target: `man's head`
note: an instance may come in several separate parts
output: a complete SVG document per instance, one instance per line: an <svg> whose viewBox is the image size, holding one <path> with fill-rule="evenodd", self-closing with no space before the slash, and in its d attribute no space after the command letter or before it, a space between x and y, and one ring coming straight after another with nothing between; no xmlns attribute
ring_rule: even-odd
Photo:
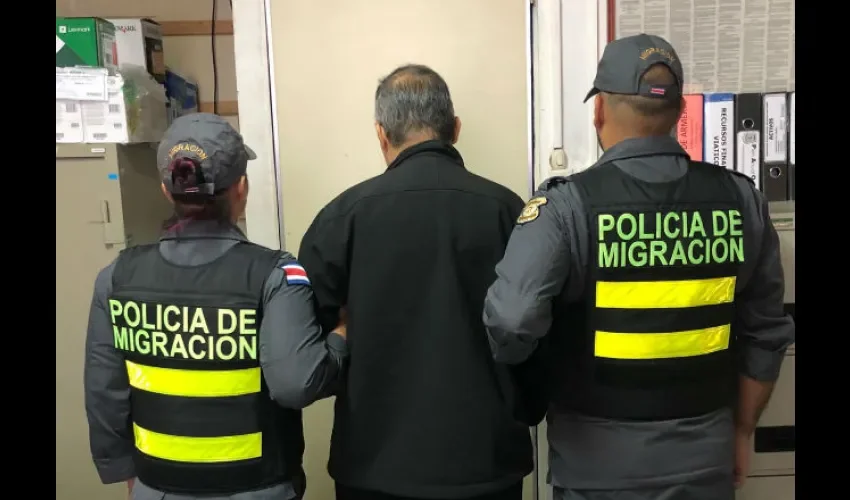
<svg viewBox="0 0 850 500"><path fill-rule="evenodd" d="M459 135L461 123L455 115L448 86L441 76L431 69L422 65L406 65L398 68L380 81L375 94L375 124L382 152L388 164L392 162L399 153L410 146L429 140L440 140L450 144L456 143Z"/></svg>
<svg viewBox="0 0 850 500"><path fill-rule="evenodd" d="M682 64L673 47L664 39L656 36L641 34L616 40L608 44L599 63L594 85L584 101L594 97L594 123L601 147L606 149L623 140L631 138L669 135L679 118L684 107L682 92L684 81Z"/></svg>
<svg viewBox="0 0 850 500"><path fill-rule="evenodd" d="M181 218L210 219L222 222L235 222L244 211L248 192L246 172L248 161L257 158L252 150L245 145L241 136L230 124L217 115L206 113L196 113L177 118L168 129L158 147L158 165L164 194L174 203L177 216Z"/></svg>

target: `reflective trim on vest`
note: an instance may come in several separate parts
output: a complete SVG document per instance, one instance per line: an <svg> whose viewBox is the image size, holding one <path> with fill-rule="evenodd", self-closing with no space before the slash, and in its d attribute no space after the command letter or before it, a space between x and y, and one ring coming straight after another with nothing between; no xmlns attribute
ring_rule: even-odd
<svg viewBox="0 0 850 500"><path fill-rule="evenodd" d="M695 330L669 333L619 333L596 331L595 346L595 357L617 359L653 359L687 357L703 355L727 349L729 345L730 333L730 325L719 326Z"/></svg>
<svg viewBox="0 0 850 500"><path fill-rule="evenodd" d="M601 309L600 314L605 314L604 309L647 309L646 314L653 314L652 310L665 309L680 309L725 304L733 302L736 280L734 276L728 277L693 280L642 282L596 282L596 308ZM595 357L618 359L654 359L699 356L727 349L730 337L730 324L683 331L643 333L595 331Z"/></svg>
<svg viewBox="0 0 850 500"><path fill-rule="evenodd" d="M135 443L138 450L152 457L178 462L191 463L210 463L233 462L258 458L262 457L262 433L256 433L244 435L216 437L193 437L175 436L158 433L145 429L134 424Z"/></svg>
<svg viewBox="0 0 850 500"><path fill-rule="evenodd" d="M135 388L162 395L190 397L228 397L259 393L261 389L261 371L259 367L255 368L232 370L185 370L155 367L138 364L131 361L126 361L130 385Z"/></svg>
<svg viewBox="0 0 850 500"><path fill-rule="evenodd" d="M709 279L668 281L629 282L611 282L601 281L596 283L596 308L648 309L669 308L686 308L729 303L733 302L736 280L736 276Z"/></svg>

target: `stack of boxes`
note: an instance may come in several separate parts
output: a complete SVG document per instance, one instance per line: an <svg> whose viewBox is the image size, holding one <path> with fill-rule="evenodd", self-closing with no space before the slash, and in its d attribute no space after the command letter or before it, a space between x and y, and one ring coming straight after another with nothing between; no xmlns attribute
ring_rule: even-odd
<svg viewBox="0 0 850 500"><path fill-rule="evenodd" d="M198 89L196 84L168 70L165 65L163 54L163 37L161 25L150 19L138 18L60 18L56 17L56 143L113 143L158 142L166 126L176 117L198 111ZM163 97L157 98L161 90Z"/></svg>

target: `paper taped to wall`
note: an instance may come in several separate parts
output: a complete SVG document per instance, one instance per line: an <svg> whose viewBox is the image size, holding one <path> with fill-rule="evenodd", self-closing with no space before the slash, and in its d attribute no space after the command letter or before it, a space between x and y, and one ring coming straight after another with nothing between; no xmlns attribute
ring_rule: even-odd
<svg viewBox="0 0 850 500"><path fill-rule="evenodd" d="M672 44L683 62L686 93L715 92L766 92L795 90L795 0L692 0L688 1L658 0L616 0L615 20L616 38L643 33L648 33L662 36Z"/></svg>

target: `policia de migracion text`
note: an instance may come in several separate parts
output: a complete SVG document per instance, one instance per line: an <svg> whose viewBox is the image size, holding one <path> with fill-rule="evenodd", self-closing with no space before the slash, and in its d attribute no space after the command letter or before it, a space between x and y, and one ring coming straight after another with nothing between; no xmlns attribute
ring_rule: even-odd
<svg viewBox="0 0 850 500"><path fill-rule="evenodd" d="M795 325L783 308L784 282L777 237L764 197L747 177L717 166L691 160L670 134L682 111L683 67L671 45L657 36L639 35L609 42L600 61L593 89L594 123L604 153L597 163L581 173L547 180L528 203L518 221L485 302L484 317L495 359L518 364L541 349L550 362L548 425L550 477L557 500L663 499L734 500L734 487L746 479L755 425L767 402L787 348L794 340Z"/></svg>
<svg viewBox="0 0 850 500"><path fill-rule="evenodd" d="M600 268L669 266L743 262L744 256L741 214L737 209L725 210L712 210L710 221L704 221L700 211L679 211L635 213L625 212L617 214L602 213L597 216L599 247L599 259L598 264Z"/></svg>
<svg viewBox="0 0 850 500"><path fill-rule="evenodd" d="M110 299L109 312L113 328L114 346L120 350L165 358L204 360L258 360L257 323L257 311L253 309L242 309L238 311L224 308L214 309L167 304L154 304Z"/></svg>
<svg viewBox="0 0 850 500"><path fill-rule="evenodd" d="M244 209L248 191L246 165L254 156L234 129L218 116L200 113L178 118L168 129L157 153L164 193L174 202L176 215L158 243L128 248L97 276L87 334L84 384L92 456L103 483L129 482L134 498L184 499L197 497L245 500L302 498L305 487L302 460L304 441L300 409L333 390L347 352L343 326L325 336L314 315L314 298L306 272L290 254L251 244L234 224Z"/></svg>

